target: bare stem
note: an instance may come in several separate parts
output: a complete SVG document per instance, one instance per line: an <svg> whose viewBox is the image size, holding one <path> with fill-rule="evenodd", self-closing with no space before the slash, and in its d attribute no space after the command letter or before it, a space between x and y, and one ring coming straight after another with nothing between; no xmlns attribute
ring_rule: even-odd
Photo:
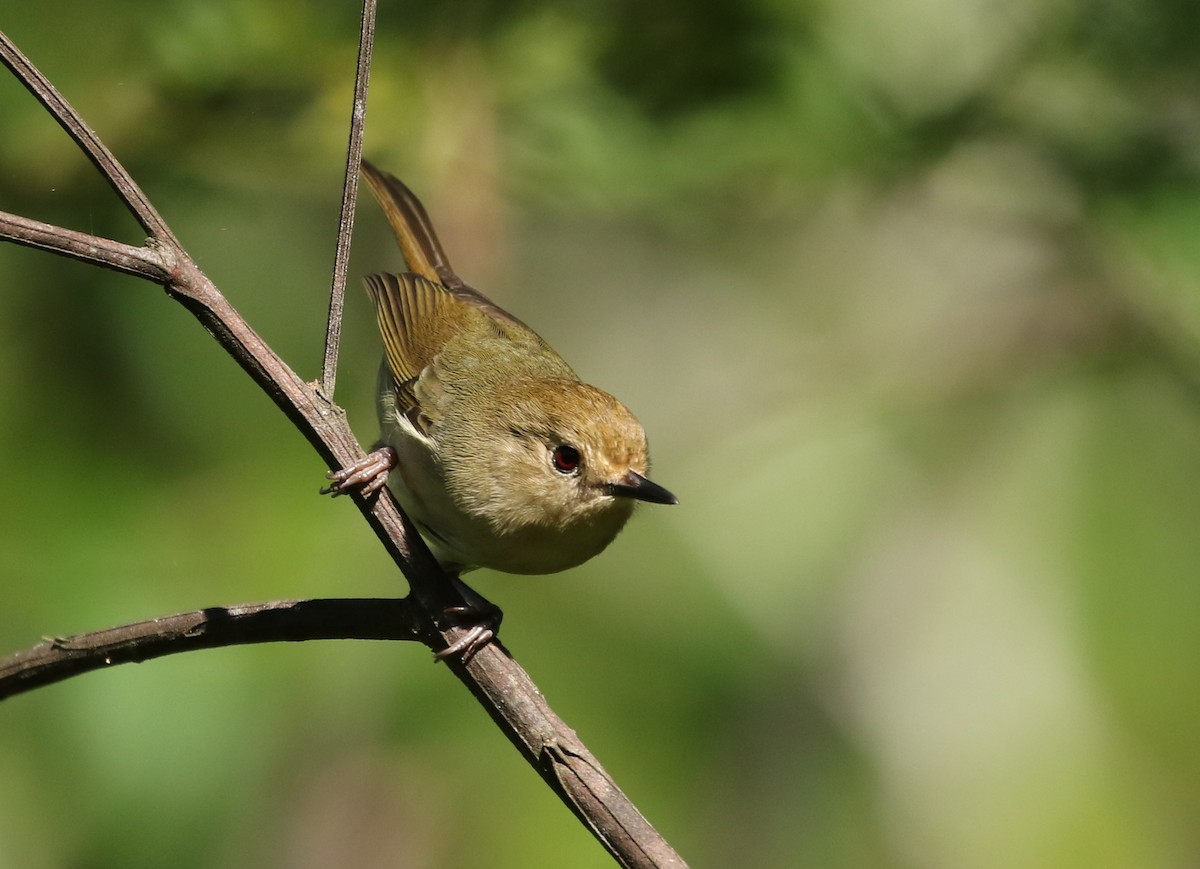
<svg viewBox="0 0 1200 869"><path fill-rule="evenodd" d="M138 663L168 655L200 649L278 641L297 641L327 639L419 640L415 608L405 599L331 599L323 600L290 600L209 608L78 635L50 639L0 661L0 700L83 673L125 663Z"/></svg>
<svg viewBox="0 0 1200 869"><path fill-rule="evenodd" d="M169 282L174 267L173 248L161 246L155 243L137 247L0 211L0 237L22 245L54 253L159 283Z"/></svg>
<svg viewBox="0 0 1200 869"><path fill-rule="evenodd" d="M321 382L321 393L328 401L333 399L343 316L345 292L362 154L362 146L376 18L376 0L364 0L361 21L359 52L356 65L356 80L353 98L347 158L330 300Z"/></svg>

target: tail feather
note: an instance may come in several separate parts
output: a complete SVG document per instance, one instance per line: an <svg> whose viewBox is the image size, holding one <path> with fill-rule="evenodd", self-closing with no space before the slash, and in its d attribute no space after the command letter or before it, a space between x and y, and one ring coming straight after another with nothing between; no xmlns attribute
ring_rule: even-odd
<svg viewBox="0 0 1200 869"><path fill-rule="evenodd" d="M423 206L405 184L389 173L379 170L368 161L362 160L362 173L386 215L400 246L408 271L448 287L456 286L462 283L454 273Z"/></svg>

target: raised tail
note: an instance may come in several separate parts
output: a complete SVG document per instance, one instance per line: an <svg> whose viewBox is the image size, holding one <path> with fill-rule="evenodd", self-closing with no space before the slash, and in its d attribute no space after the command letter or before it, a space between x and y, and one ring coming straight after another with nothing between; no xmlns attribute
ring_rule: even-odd
<svg viewBox="0 0 1200 869"><path fill-rule="evenodd" d="M398 241L409 272L448 287L461 286L462 282L453 271L422 204L405 184L389 173L381 171L364 159L361 170L375 197L380 204Z"/></svg>

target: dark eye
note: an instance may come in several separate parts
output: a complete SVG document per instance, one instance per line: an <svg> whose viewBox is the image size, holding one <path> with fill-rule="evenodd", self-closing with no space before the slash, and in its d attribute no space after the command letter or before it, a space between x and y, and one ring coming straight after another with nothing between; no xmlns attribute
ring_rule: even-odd
<svg viewBox="0 0 1200 869"><path fill-rule="evenodd" d="M581 461L581 457L577 449L568 444L563 444L555 448L552 453L552 459L555 469L563 474L570 474L577 470Z"/></svg>

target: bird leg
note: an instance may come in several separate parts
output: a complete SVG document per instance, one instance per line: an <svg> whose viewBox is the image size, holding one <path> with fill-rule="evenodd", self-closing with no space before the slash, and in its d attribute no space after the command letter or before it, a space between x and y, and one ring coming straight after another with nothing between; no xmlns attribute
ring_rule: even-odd
<svg viewBox="0 0 1200 869"><path fill-rule="evenodd" d="M439 661L459 655L464 664L496 638L503 616L500 609L468 586L455 574L449 574L450 578L465 604L446 606L442 609L442 615L450 624L441 627L460 627L465 631L445 648L435 653L434 658ZM357 490L366 499L379 491L386 483L390 472L398 462L397 454L392 448L384 445L350 465L325 475L332 483L321 490L321 494L342 495Z"/></svg>

